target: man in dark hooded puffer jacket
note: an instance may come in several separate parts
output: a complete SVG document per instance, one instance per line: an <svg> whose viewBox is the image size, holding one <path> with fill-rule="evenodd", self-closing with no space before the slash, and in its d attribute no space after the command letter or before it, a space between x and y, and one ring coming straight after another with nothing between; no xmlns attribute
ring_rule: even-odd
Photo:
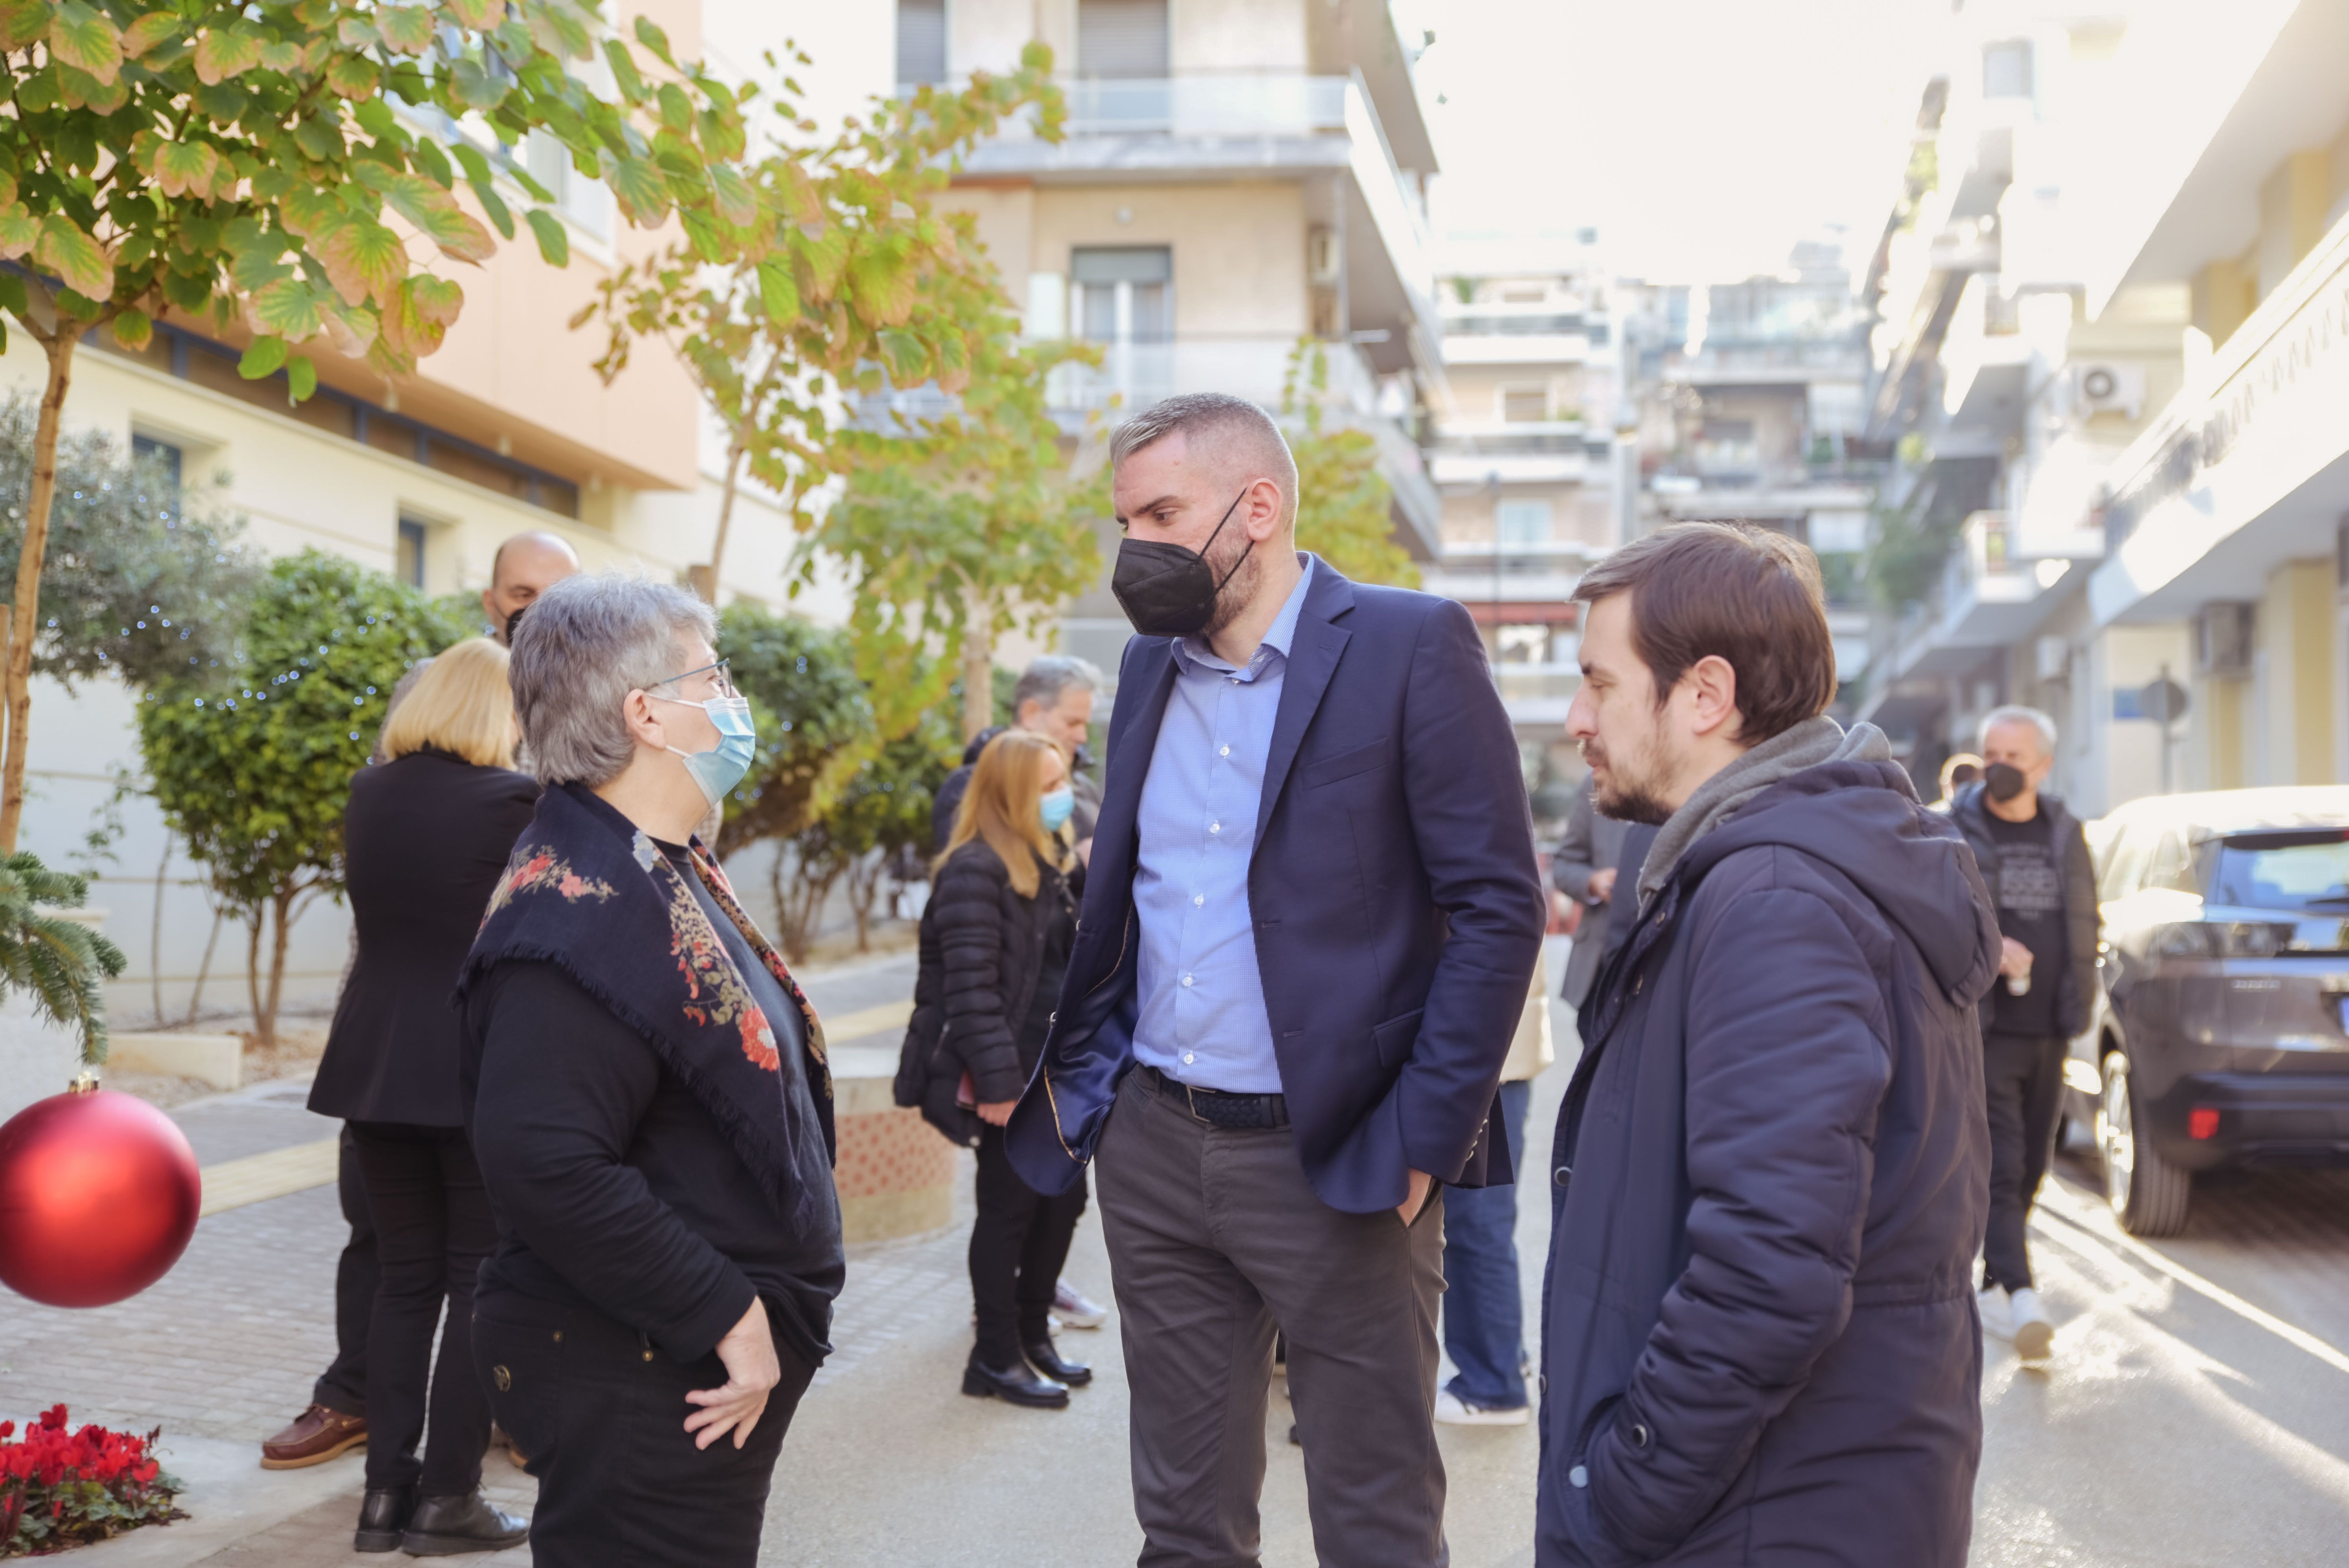
<svg viewBox="0 0 2349 1568"><path fill-rule="evenodd" d="M1837 680L1815 557L1785 534L1701 522L1671 527L1619 549L1581 579L1583 684L1568 722L1592 768L1599 810L1661 828L1637 880L1616 902L1638 928L1609 962L1583 1014L1585 1049L1563 1107L1547 1177L1556 1222L1545 1309L1537 1562L1544 1568L1788 1563L1962 1568L1981 1441L1981 1337L1970 1270L1985 1220L1988 1155L1977 1004L1996 973L2000 939L1972 856L1949 819L1923 810L1877 729L1825 717Z"/></svg>

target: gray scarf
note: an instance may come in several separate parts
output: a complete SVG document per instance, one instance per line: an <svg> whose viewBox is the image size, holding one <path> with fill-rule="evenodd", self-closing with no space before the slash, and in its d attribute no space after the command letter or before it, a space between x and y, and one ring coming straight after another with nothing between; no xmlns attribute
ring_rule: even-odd
<svg viewBox="0 0 2349 1568"><path fill-rule="evenodd" d="M1641 866L1636 892L1643 910L1669 879L1679 860L1701 838L1722 824L1754 796L1800 770L1835 760L1891 760L1891 753L1885 735L1871 724L1860 723L1847 733L1833 718L1821 716L1802 722L1748 750L1702 783L1661 828Z"/></svg>

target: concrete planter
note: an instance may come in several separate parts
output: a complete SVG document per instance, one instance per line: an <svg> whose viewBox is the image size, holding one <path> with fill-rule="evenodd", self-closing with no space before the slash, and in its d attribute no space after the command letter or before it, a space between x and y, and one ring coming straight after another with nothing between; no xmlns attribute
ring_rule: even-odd
<svg viewBox="0 0 2349 1568"><path fill-rule="evenodd" d="M165 1075L197 1079L221 1090L241 1088L244 1042L240 1035L164 1032L113 1035L107 1067L111 1071Z"/></svg>
<svg viewBox="0 0 2349 1568"><path fill-rule="evenodd" d="M851 1048L834 1052L834 1108L839 1148L834 1177L841 1202L844 1238L851 1243L889 1239L939 1229L949 1223L957 1149L922 1119L917 1110L896 1107L892 1093L895 1052Z"/></svg>

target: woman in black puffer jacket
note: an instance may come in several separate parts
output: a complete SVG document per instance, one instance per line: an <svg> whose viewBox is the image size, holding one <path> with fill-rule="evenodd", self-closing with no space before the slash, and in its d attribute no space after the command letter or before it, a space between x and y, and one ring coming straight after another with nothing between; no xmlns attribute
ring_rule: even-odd
<svg viewBox="0 0 2349 1568"><path fill-rule="evenodd" d="M1061 1196L1040 1196L1016 1175L1004 1154L1002 1130L1040 1055L1072 944L1080 871L1066 856L1058 834L1072 803L1065 759L1045 737L1014 729L998 736L980 754L936 871L923 923L923 981L917 988L916 1031L933 1039L923 1099L931 1120L952 1126L949 1106L967 1105L977 1114L978 1212L968 1255L978 1320L977 1343L965 1375L964 1393L1031 1406L1064 1407L1070 1386L1091 1380L1090 1368L1060 1357L1049 1332L1055 1285L1087 1198L1082 1181Z"/></svg>

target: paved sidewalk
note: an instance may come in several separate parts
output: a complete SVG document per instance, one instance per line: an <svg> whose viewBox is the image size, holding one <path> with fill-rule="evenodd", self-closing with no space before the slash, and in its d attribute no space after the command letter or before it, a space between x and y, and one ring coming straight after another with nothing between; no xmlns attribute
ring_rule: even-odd
<svg viewBox="0 0 2349 1568"><path fill-rule="evenodd" d="M971 1336L965 1253L971 1205L966 1159L951 1227L927 1235L854 1247L834 1329L835 1351L799 1409L771 1501L762 1561L800 1565L1111 1563L1131 1560L1139 1544L1128 1491L1124 1383L1115 1327L1064 1335L1063 1352L1095 1364L1100 1377L1065 1412L1030 1412L959 1395L959 1375ZM332 1274L345 1232L333 1186L322 1186L207 1216L181 1264L147 1294L110 1307L76 1313L43 1308L0 1291L0 1417L67 1402L74 1418L141 1429L161 1425L165 1463L190 1481L191 1522L140 1532L76 1555L99 1568L186 1568L235 1564L288 1568L347 1563L363 1473L359 1454L303 1472L262 1472L256 1445L307 1404L312 1379L333 1356ZM1443 1432L1452 1478L1454 1562L1461 1568L1516 1568L1527 1563L1535 1434L1518 1428ZM174 1110L206 1166L315 1141L333 1125L304 1110L305 1086L278 1081ZM1288 1408L1277 1393L1267 1427L1266 1562L1282 1566L1312 1562L1299 1450L1287 1443ZM911 990L911 959L897 957L812 978L809 986L827 1017L880 1019ZM1096 1218L1087 1216L1067 1273L1091 1295L1108 1300L1111 1280ZM526 1513L535 1483L493 1452L484 1480L500 1504ZM1527 1216L1529 1255L1537 1258L1547 1212ZM471 1562L528 1563L527 1547ZM1566 1076L1555 1072L1542 1085L1551 1104ZM859 1046L894 1046L876 1032Z"/></svg>

